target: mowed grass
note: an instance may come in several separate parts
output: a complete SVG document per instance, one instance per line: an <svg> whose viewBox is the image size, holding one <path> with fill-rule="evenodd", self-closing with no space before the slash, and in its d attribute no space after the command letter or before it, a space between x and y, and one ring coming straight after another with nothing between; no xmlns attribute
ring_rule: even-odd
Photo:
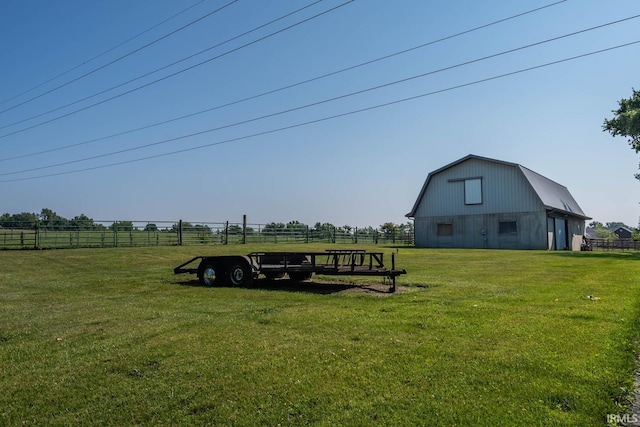
<svg viewBox="0 0 640 427"><path fill-rule="evenodd" d="M589 426L606 425L608 414L626 414L635 375L640 312L639 253L584 253L521 251L399 249L396 266L409 272L398 280L400 291L393 295L336 285L333 277L316 277L317 286L261 285L251 288L202 288L188 276L174 276L172 269L192 256L202 254L246 253L255 250L321 250L335 245L268 245L55 250L47 251L0 251L0 425L393 425ZM387 263L394 248L369 246L367 250L384 250ZM353 278L355 284L380 283L382 279Z"/></svg>

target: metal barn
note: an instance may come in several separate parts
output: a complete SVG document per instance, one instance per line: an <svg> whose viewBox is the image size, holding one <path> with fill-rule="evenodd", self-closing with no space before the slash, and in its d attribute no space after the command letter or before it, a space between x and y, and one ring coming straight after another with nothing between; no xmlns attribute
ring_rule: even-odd
<svg viewBox="0 0 640 427"><path fill-rule="evenodd" d="M414 219L416 247L465 248L579 250L585 228L585 220L589 219L565 187L518 164L472 155L468 155L429 174L408 217Z"/></svg>

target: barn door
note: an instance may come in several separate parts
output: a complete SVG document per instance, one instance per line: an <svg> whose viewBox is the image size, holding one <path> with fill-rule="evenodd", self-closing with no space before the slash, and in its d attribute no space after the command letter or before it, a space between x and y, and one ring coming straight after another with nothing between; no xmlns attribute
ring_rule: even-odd
<svg viewBox="0 0 640 427"><path fill-rule="evenodd" d="M555 218L555 250L564 250L568 248L567 234L566 229L566 220L561 218Z"/></svg>

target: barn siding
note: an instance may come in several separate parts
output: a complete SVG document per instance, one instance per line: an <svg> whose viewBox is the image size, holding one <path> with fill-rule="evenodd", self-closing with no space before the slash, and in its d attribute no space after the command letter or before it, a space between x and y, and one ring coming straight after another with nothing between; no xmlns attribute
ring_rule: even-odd
<svg viewBox="0 0 640 427"><path fill-rule="evenodd" d="M529 212L470 215L450 215L431 217L415 217L415 243L417 247L499 249L546 249L547 235L547 220L545 211ZM500 221L517 221L517 233L499 234L499 225ZM440 222L452 224L453 230L453 236L437 236L437 226Z"/></svg>
<svg viewBox="0 0 640 427"><path fill-rule="evenodd" d="M539 211L545 209L539 199L520 171L515 166L494 162L489 162L476 159L470 159L432 176L429 185L416 210L415 218L452 215L484 215L499 212L510 213ZM483 204L477 205L464 205L464 181L451 181L460 179L482 177Z"/></svg>
<svg viewBox="0 0 640 427"><path fill-rule="evenodd" d="M513 249L529 249L576 248L577 237L584 234L584 214L566 188L519 165L471 155L430 174L412 211L408 216L413 217L415 222L415 244L419 247ZM482 178L482 204L465 205L465 186L464 179ZM515 221L517 225L517 233L499 233L499 223ZM451 224L454 233L449 236L438 236L438 224ZM560 238L556 233L556 217L566 222L566 227L559 228ZM554 210L549 206L561 206Z"/></svg>

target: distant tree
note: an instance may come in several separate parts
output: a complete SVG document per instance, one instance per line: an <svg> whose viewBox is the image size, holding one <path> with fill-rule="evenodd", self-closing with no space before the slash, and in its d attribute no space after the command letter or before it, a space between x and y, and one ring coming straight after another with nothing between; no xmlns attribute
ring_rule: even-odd
<svg viewBox="0 0 640 427"><path fill-rule="evenodd" d="M627 140L632 149L639 153L640 151L640 91L632 90L632 96L628 99L622 99L618 101L619 107L617 110L612 110L614 116L611 120L604 119L603 131L607 131L613 136L620 136L627 137ZM635 177L640 180L640 174L636 174Z"/></svg>
<svg viewBox="0 0 640 427"><path fill-rule="evenodd" d="M588 224L588 227L593 228L604 227L603 223L598 221L596 221L594 220Z"/></svg>
<svg viewBox="0 0 640 427"><path fill-rule="evenodd" d="M3 228L10 228L9 225L11 221L11 216L9 213L5 213L0 216L0 227Z"/></svg>
<svg viewBox="0 0 640 427"><path fill-rule="evenodd" d="M40 227L45 228L49 230L65 230L70 225L69 220L59 215L52 210L47 208L43 208L39 216L40 223Z"/></svg>
<svg viewBox="0 0 640 427"><path fill-rule="evenodd" d="M193 226L191 223L184 221L182 223L182 227L183 231L193 230ZM172 226L170 231L177 233L179 229L180 226L179 223L174 223Z"/></svg>
<svg viewBox="0 0 640 427"><path fill-rule="evenodd" d="M211 235L212 231L210 227L206 225L195 225L190 228L190 231L194 231L199 235ZM184 225L183 223L183 230L185 230Z"/></svg>
<svg viewBox="0 0 640 427"><path fill-rule="evenodd" d="M18 214L3 214L0 218L0 225L2 228L25 229L31 229L35 228L38 221L38 216L34 213L23 212Z"/></svg>
<svg viewBox="0 0 640 427"><path fill-rule="evenodd" d="M228 227L228 233L234 235L241 235L243 231L242 232L242 227L236 224L230 224Z"/></svg>
<svg viewBox="0 0 640 427"><path fill-rule="evenodd" d="M605 228L599 227L600 228L596 228L596 234L597 238L601 239L612 240L617 240L618 236L613 233L614 232Z"/></svg>
<svg viewBox="0 0 640 427"><path fill-rule="evenodd" d="M333 224L329 223L323 223L317 222L314 226L310 231L311 236L314 238L326 239L325 238L329 239L333 238L334 232L336 228Z"/></svg>
<svg viewBox="0 0 640 427"><path fill-rule="evenodd" d="M391 238L395 234L398 227L397 225L391 222L386 222L380 226L380 232L382 233L382 237L386 239L387 238Z"/></svg>
<svg viewBox="0 0 640 427"><path fill-rule="evenodd" d="M74 229L81 230L90 230L96 228L95 224L93 219L88 217L83 214L78 215L80 216L76 216L72 219L68 221L69 225Z"/></svg>
<svg viewBox="0 0 640 427"><path fill-rule="evenodd" d="M156 224L152 223L148 223L144 228L144 230L142 231L149 232L157 232L158 230L158 228Z"/></svg>
<svg viewBox="0 0 640 427"><path fill-rule="evenodd" d="M279 234L283 233L286 228L285 224L283 223L277 223L273 222L265 225L262 231L263 234L270 235Z"/></svg>
<svg viewBox="0 0 640 427"><path fill-rule="evenodd" d="M130 221L116 221L110 226L109 227L110 230L125 231L133 231L134 227L133 228L133 223Z"/></svg>
<svg viewBox="0 0 640 427"><path fill-rule="evenodd" d="M308 226L296 220L295 221L291 221L287 223L286 228L286 232L290 234L303 235L305 235L307 230Z"/></svg>
<svg viewBox="0 0 640 427"><path fill-rule="evenodd" d="M376 229L375 229L371 226L367 226L369 227L358 228L357 231L357 235L360 236L372 236L376 233Z"/></svg>

